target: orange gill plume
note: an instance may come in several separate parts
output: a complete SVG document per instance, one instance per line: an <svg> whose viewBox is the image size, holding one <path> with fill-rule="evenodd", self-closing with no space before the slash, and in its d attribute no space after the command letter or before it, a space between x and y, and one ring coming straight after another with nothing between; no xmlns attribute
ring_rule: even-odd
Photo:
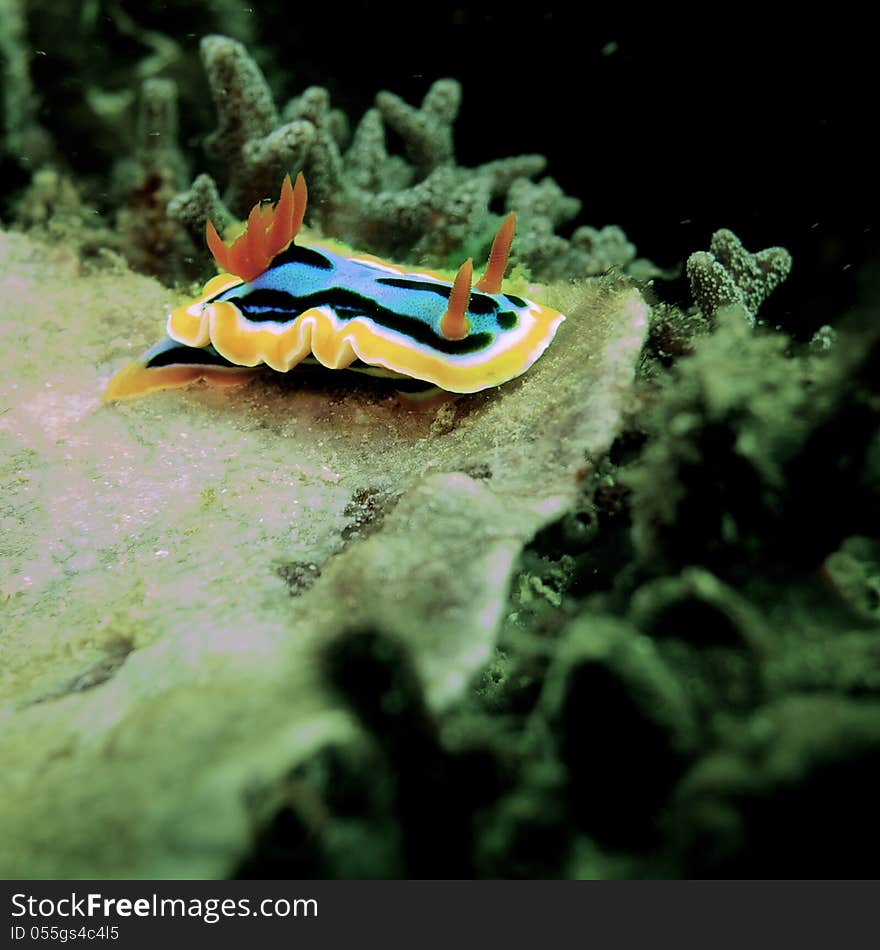
<svg viewBox="0 0 880 950"><path fill-rule="evenodd" d="M208 246L221 269L246 281L251 281L265 271L273 259L294 240L302 225L307 203L307 188L302 172L297 175L295 186L291 185L290 176L286 175L283 182L279 199L276 206L255 204L250 213L245 231L230 245L224 244L210 218L206 223L206 238Z"/></svg>

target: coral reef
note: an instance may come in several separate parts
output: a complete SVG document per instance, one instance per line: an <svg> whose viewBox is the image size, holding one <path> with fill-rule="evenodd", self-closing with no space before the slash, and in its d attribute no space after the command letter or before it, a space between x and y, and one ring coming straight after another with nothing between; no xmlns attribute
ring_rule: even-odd
<svg viewBox="0 0 880 950"><path fill-rule="evenodd" d="M300 165L314 137L314 127L309 123L296 121L280 126L272 95L256 63L250 58L242 45L226 37L209 36L200 41L201 56L219 118L219 126L205 141L206 152L226 167L229 181L224 200L233 211L243 218L254 203L277 189L277 183L286 171Z"/></svg>
<svg viewBox="0 0 880 950"><path fill-rule="evenodd" d="M16 192L5 207L26 235L0 231L0 757L0 873L24 877L870 877L876 852L880 727L880 376L876 265L863 275L868 305L848 315L792 312L787 336L769 328L765 301L792 268L784 248L749 253L728 229L686 261L693 307L683 287L634 288L659 273L617 227L572 227L583 205L544 174L546 159L530 153L462 167L454 144L463 86L454 79L435 80L419 103L383 90L366 110L316 84L283 103L288 73L261 43L250 8L224 0L83 7L69 44L63 4L1 0L2 158ZM511 385L428 409L402 405L374 380L267 375L235 391L197 387L111 408L99 403L100 381L153 338L157 321L205 268L204 220L226 229L299 168L309 178L311 227L371 251L445 266L484 254L503 210L518 212L516 293L532 278L555 282L535 296L569 315L554 344L529 373ZM48 70L79 81L56 83L45 115L39 108Z"/></svg>
<svg viewBox="0 0 880 950"><path fill-rule="evenodd" d="M215 35L203 38L199 50L218 114L218 128L205 139L205 151L224 168L226 183L222 205L214 179L201 174L190 189L172 199L168 213L199 240L208 216L221 224L246 215L253 204L275 193L283 172L304 170L312 196L308 223L355 246L387 255L458 265L464 256L484 256L499 221L489 208L496 199L517 212L519 233L512 253L537 279L596 275L613 268L623 271L636 264L635 249L619 228L578 228L570 240L555 234L555 228L579 214L580 200L564 195L554 180L531 181L547 164L541 155L521 155L468 168L456 165L452 131L461 100L461 86L453 79L436 80L417 109L390 92L378 92L375 108L368 110L350 135L345 114L331 107L328 90L312 86L278 110L263 74L242 44L228 37ZM386 151L386 128L403 141L405 157ZM639 261L640 277L654 272Z"/></svg>
<svg viewBox="0 0 880 950"><path fill-rule="evenodd" d="M35 170L55 156L54 144L49 133L38 121L38 97L33 84L30 67L31 50L26 38L26 25L25 4L20 0L0 0L0 50L2 105L0 112L3 122L0 154L6 154L27 169Z"/></svg>
<svg viewBox="0 0 880 950"><path fill-rule="evenodd" d="M131 266L139 272L160 276L176 284L196 276L191 245L165 212L168 204L187 179L187 164L178 144L177 87L170 79L152 78L142 81L134 150L131 155L118 161L114 168L114 185L120 197L115 223L120 247Z"/></svg>
<svg viewBox="0 0 880 950"><path fill-rule="evenodd" d="M612 269L633 274L644 280L662 273L648 261L636 260L636 249L619 227L609 226L598 229L588 226L577 227L569 240L554 233L558 227L575 218L581 212L581 200L566 195L551 177L536 183L525 177L518 177L512 182L506 197L506 208L517 212L519 225L517 240L517 259L523 261L532 273L546 280L577 276L594 276Z"/></svg>
<svg viewBox="0 0 880 950"><path fill-rule="evenodd" d="M157 78L174 82L186 114L206 113L197 62L188 49L190 38L221 28L244 43L254 42L256 20L252 12L229 0L202 0L196 4L175 0L159 5L145 5L134 0L116 0L111 4L86 4L76 8L49 0L4 0L0 5L0 63L4 64L3 109L5 142L0 141L0 156L5 155L11 167L32 172L48 161L69 174L105 176L114 160L132 150L136 137L138 91L144 81ZM108 194L101 181L90 198Z"/></svg>
<svg viewBox="0 0 880 950"><path fill-rule="evenodd" d="M779 247L768 248L755 254L748 253L733 232L722 229L713 234L710 252L696 252L688 256L685 269L695 304L682 309L672 303L660 302L653 308L650 333L640 367L640 375L644 380L662 379L664 370L674 365L680 357L692 353L699 340L707 336L728 316L754 328L760 307L771 292L787 278L791 268L791 256L786 249ZM817 333L812 344L816 353L828 349L833 335L833 329L827 326L824 333ZM658 274L665 279L678 276L672 271ZM658 276L655 268L648 276ZM633 275L639 270L634 261Z"/></svg>
<svg viewBox="0 0 880 950"><path fill-rule="evenodd" d="M245 858L254 828L244 792L275 791L284 777L325 746L355 742L367 706L347 716L328 695L318 656L346 630L369 628L399 644L387 667L406 655L409 704L417 687L422 717L445 715L492 656L516 559L535 531L566 510L577 494L584 453L600 456L613 438L647 324L647 308L638 292L624 282L597 281L566 289L564 336L518 385L461 399L438 412L405 410L387 393L333 378L313 386L267 379L244 389L168 393L113 409L100 406L101 379L150 339L171 295L156 282L98 258L84 263L69 245L46 245L0 231L0 292L5 302L0 404L3 498L3 673L3 757L18 764L2 778L3 873L36 876L224 875ZM407 773L394 793L396 803L419 801L422 787ZM425 768L441 761L440 744L422 749ZM339 672L338 687L350 687L352 674ZM127 828L120 839L97 829Z"/></svg>
<svg viewBox="0 0 880 950"><path fill-rule="evenodd" d="M611 617L585 616L570 623L561 636L546 680L537 715L549 726L557 744L559 759L566 771L565 793L569 809L579 827L600 845L614 849L645 846L658 832L658 816L683 767L698 750L701 738L696 712L680 680L664 661L654 644L635 629ZM614 728L605 729L598 725L607 718Z"/></svg>
<svg viewBox="0 0 880 950"><path fill-rule="evenodd" d="M647 280L662 273L648 261L636 258L635 248L618 226L576 228L570 239L556 232L580 213L581 200L564 194L552 178L532 181L546 169L543 155L528 154L487 161L471 169L457 164L453 138L462 92L456 79L437 79L418 108L383 90L351 131L346 114L331 105L328 89L312 85L279 107L260 66L244 45L250 33L238 9L219 2L202 11L201 20L230 26L231 35L209 34L200 41L201 63L217 116L216 129L202 139L208 166L186 187L192 157L179 146L177 123L178 98L187 116L204 114L205 104L197 100L194 61L175 38L163 32L164 13L131 9L122 1L107 24L84 12L79 28L98 47L109 42L101 30L114 30L114 39L139 51L125 78L118 64L81 56L88 42L51 52L60 65L81 77L87 96L61 105L64 122L73 122L92 162L112 165L113 189L96 189L95 197L113 217L118 236L109 242L139 271L160 277L169 286L194 278L201 260L205 220L211 218L221 230L247 214L253 204L275 194L283 174L305 170L311 194L309 224L352 245L398 259L457 267L465 257L483 258L499 223L498 210L517 210L519 233L512 256L541 281L598 275L613 269ZM54 153L49 136L37 123L28 49L57 42L57 10L26 18L16 0L5 0L14 29L4 33L8 64L5 151L16 163L34 171L52 159L54 170L69 175L66 156ZM401 153L389 153L388 134ZM181 11L184 23L194 14Z"/></svg>
<svg viewBox="0 0 880 950"><path fill-rule="evenodd" d="M806 358L784 358L789 343L783 335L754 336L739 313L729 312L720 316L716 333L697 341L692 358L679 362L673 372L677 384L665 388L641 421L650 439L638 463L626 476L636 495L632 508L636 548L646 560L663 557L682 567L697 560L735 572L756 557L771 557L769 526L803 513L804 500L792 492L788 473L801 462L812 434L820 429L830 411L832 381L820 379L808 387L819 370ZM792 553L800 560L816 549L812 545ZM786 533L777 531L780 542Z"/></svg>

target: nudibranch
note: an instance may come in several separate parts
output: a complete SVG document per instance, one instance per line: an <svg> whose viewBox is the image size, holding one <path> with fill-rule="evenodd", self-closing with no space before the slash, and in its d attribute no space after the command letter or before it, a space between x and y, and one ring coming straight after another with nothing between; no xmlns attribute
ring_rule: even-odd
<svg viewBox="0 0 880 950"><path fill-rule="evenodd" d="M204 380L221 384L237 383L263 365L284 374L306 360L334 370L349 369L406 382L416 380L452 393L470 393L496 386L524 373L545 351L565 317L559 312L501 290L515 228L513 212L504 220L494 240L485 272L472 288L473 262L467 259L452 283L433 271L408 269L367 254L339 252L319 243L295 243L306 211L307 189L301 172L294 186L286 175L277 204L253 207L245 231L229 246L220 238L211 220L206 223L206 241L222 272L207 282L197 300L173 310L167 320L167 337L111 377L103 398L108 402Z"/></svg>

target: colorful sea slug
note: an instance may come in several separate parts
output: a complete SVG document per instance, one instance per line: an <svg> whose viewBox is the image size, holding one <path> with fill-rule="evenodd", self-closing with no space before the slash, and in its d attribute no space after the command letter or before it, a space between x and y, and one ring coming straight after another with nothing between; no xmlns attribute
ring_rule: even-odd
<svg viewBox="0 0 880 950"><path fill-rule="evenodd" d="M284 374L305 360L332 369L350 369L403 382L416 380L453 393L468 393L499 385L525 372L543 354L564 318L560 312L500 290L515 229L515 214L510 213L495 236L486 270L472 290L473 262L468 258L451 283L433 271L410 270L366 254L344 254L318 243L295 244L306 211L307 189L301 172L294 186L286 175L277 204L253 207L245 231L230 245L224 244L210 220L206 226L207 243L222 272L207 282L199 298L172 311L167 322L167 337L115 374L108 383L103 399L111 401L185 385L200 379L222 384L234 383L263 364Z"/></svg>

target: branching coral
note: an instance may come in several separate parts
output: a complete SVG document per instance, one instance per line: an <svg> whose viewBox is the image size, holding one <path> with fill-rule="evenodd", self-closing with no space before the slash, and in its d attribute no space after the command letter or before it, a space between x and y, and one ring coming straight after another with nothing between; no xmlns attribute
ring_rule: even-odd
<svg viewBox="0 0 880 950"><path fill-rule="evenodd" d="M551 178L537 184L529 179L542 172L547 161L540 155L520 155L467 168L455 164L453 133L461 98L461 85L453 79L437 80L416 108L390 92L380 92L350 137L346 116L332 107L328 91L312 86L277 110L264 76L243 45L227 37L214 35L203 38L200 53L218 113L219 126L205 141L206 152L223 166L228 180L221 207L218 188L204 175L169 204L169 214L197 237L209 216L221 224L246 213L253 204L275 193L283 173L304 170L311 190L310 223L334 236L379 253L458 264L463 255L485 254L498 222L489 205L497 199L518 212L520 236L514 246L514 259L525 262L534 276L544 279L601 273L611 267L626 268L635 258L635 250L618 228L580 228L570 241L554 233L557 226L578 214L581 202L565 195ZM387 152L386 128L402 139L405 157Z"/></svg>
<svg viewBox="0 0 880 950"><path fill-rule="evenodd" d="M575 218L581 210L581 200L566 195L551 177L536 183L518 176L512 183L507 195L507 208L518 212L519 234L517 241L517 259L525 262L533 273L541 275L543 279L555 279L575 275L594 276L612 269L626 271L636 263L636 249L618 226L608 226L598 229L588 226L578 227L569 241L555 233L557 227ZM648 262L638 261L639 277L653 276L661 272Z"/></svg>
<svg viewBox="0 0 880 950"><path fill-rule="evenodd" d="M219 118L218 128L205 140L206 152L227 167L229 179L225 200L235 213L243 216L254 202L277 189L277 183L286 170L301 163L314 138L314 127L308 122L296 120L281 124L270 90L259 68L239 42L212 34L201 41L201 56Z"/></svg>
<svg viewBox="0 0 880 950"><path fill-rule="evenodd" d="M37 168L53 155L54 147L50 135L37 121L37 100L30 74L30 47L26 39L26 27L24 5L20 0L0 0L0 86L2 90L0 114L3 119L3 140L0 149L26 168Z"/></svg>
<svg viewBox="0 0 880 950"><path fill-rule="evenodd" d="M789 274L792 262L789 252L781 247L770 247L755 253L748 253L732 230L722 229L713 233L709 252L696 252L688 258L686 269L695 301L704 315L711 320L720 309L732 306L742 307L750 323L754 324L759 307L769 295Z"/></svg>
<svg viewBox="0 0 880 950"><path fill-rule="evenodd" d="M792 342L780 334L753 334L739 313L720 313L716 331L698 341L691 356L678 362L671 380L641 419L649 440L627 479L633 490L634 541L641 558L677 565L704 563L730 582L757 563L766 572L814 569L850 534L869 534L878 521L878 417L873 395L880 352L872 333L845 338L829 354L791 354Z"/></svg>
<svg viewBox="0 0 880 950"><path fill-rule="evenodd" d="M434 83L424 98L421 108L415 109L391 92L380 92L376 98L376 104L385 122L401 136L407 144L407 152L418 174L424 176L440 165L454 162L453 124L458 115L461 99L460 84L450 78Z"/></svg>
<svg viewBox="0 0 880 950"><path fill-rule="evenodd" d="M227 23L231 36L210 34L200 41L201 62L217 115L217 128L203 139L209 164L187 189L184 152L175 146L177 97L184 115L199 115L204 109L186 47L152 16L142 25L126 2L114 3L110 19L85 11L78 26L94 45L102 41L101 30L147 56L111 65L83 55L89 44L74 44L59 62L83 78L84 94L57 111L82 134L87 161L97 163L112 154L114 187L108 198L116 207L120 245L132 265L174 283L189 275L198 257L176 231L183 230L201 248L205 221L210 217L221 229L246 215L254 203L275 196L284 173L306 172L311 198L308 224L351 244L392 258L450 266L487 254L502 208L517 210L519 231L512 256L538 280L590 276L615 268L643 278L655 272L635 259L635 249L618 228L578 228L569 239L556 232L580 213L580 201L564 194L553 179L533 180L545 170L546 158L537 154L516 155L465 168L456 161L454 133L462 97L461 83L449 77L435 81L417 106L386 90L377 93L374 105L355 123L331 104L328 89L311 85L282 105L243 42L254 38L236 11L212 2L207 24ZM0 9L10 27L0 39L4 55L3 148L20 166L37 168L53 156L50 137L38 124L29 49L49 43L61 26L57 14L25 20L20 0L0 0Z"/></svg>
<svg viewBox="0 0 880 950"><path fill-rule="evenodd" d="M596 840L613 847L635 847L651 841L657 830L657 817L683 766L699 744L699 723L680 681L650 640L619 619L592 615L571 622L558 642L556 654L546 677L539 713L550 723L568 774L567 794L574 819ZM614 724L614 730L592 729L585 725L605 716Z"/></svg>
<svg viewBox="0 0 880 950"><path fill-rule="evenodd" d="M783 357L788 340L780 336L754 337L739 315L728 313L720 317L717 332L699 340L691 357L678 363L673 381L643 420L650 439L637 465L627 477L634 490L633 510L635 547L645 556L665 556L675 563L737 564L751 548L751 554L762 549L764 534L784 482L783 470L801 446L819 403L811 404L805 387L808 371L802 362Z"/></svg>
<svg viewBox="0 0 880 950"><path fill-rule="evenodd" d="M191 257L186 239L168 216L166 210L168 202L186 179L187 173L186 163L178 145L177 88L175 83L167 79L151 78L142 82L137 119L135 149L131 157L118 162L114 170L114 178L118 192L124 197L116 218L117 231L122 237L121 246L130 264L140 271L179 280L187 276L186 260Z"/></svg>

